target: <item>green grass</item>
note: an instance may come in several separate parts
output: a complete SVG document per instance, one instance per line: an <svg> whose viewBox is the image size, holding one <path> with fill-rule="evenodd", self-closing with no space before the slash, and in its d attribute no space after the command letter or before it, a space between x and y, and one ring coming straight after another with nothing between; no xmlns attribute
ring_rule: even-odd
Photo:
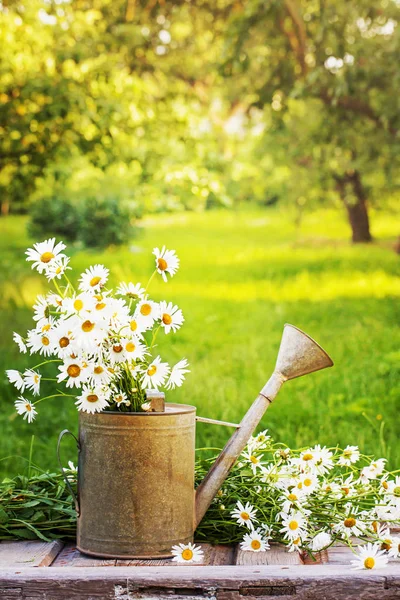
<svg viewBox="0 0 400 600"><path fill-rule="evenodd" d="M364 452L389 457L391 468L400 465L400 422L398 415L400 396L400 306L399 258L392 250L392 240L399 233L395 217L381 213L373 215L373 233L379 241L372 245L351 246L348 242L349 230L340 213L326 211L309 215L298 232L286 216L275 210L253 210L247 213L218 211L201 214L189 213L148 218L130 248L109 249L105 252L71 251L75 277L89 264L103 262L110 268L114 283L121 279L145 282L153 267L151 249L163 244L176 249L181 259L181 270L167 285L157 280L151 290L156 299L166 298L178 303L184 312L187 321L181 331L160 341L159 350L171 362L184 356L190 361L192 371L183 387L168 394L168 400L197 405L199 415L231 421L239 420L272 372L284 323L289 322L305 330L332 355L336 367L286 383L263 419L262 427L268 427L276 440L295 446L318 443L332 445L358 444ZM24 333L31 324L31 307L36 294L46 290L46 281L33 272L24 260L24 251L30 242L25 233L25 220L19 216L0 220L0 283L1 287L0 370L27 367L34 358L19 355L12 339L12 330ZM41 405L37 420L30 426L14 415L13 404L15 390L0 376L1 423L0 456L28 456L31 434L35 435L34 460L44 468L56 466L56 444L58 432L63 428L77 429L77 413L72 403L57 398ZM219 446L227 440L230 431L218 426L198 424L198 445ZM1 473L14 474L23 468L23 462L10 458L0 462ZM72 445L65 449L65 460L76 455Z"/></svg>

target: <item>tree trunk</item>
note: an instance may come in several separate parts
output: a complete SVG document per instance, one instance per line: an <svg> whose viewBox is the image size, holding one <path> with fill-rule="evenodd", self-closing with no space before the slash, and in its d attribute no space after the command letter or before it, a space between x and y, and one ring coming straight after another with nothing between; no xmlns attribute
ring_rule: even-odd
<svg viewBox="0 0 400 600"><path fill-rule="evenodd" d="M369 219L366 196L364 188L362 184L359 172L355 171L340 177L336 177L337 188L346 208L350 225L352 230L352 239L353 243L364 243L373 241L370 231ZM348 202L347 186L351 186L352 196L356 198L356 202Z"/></svg>
<svg viewBox="0 0 400 600"><path fill-rule="evenodd" d="M9 209L10 207L9 202L8 200L4 200L1 202L0 209L0 216L7 216L9 213Z"/></svg>

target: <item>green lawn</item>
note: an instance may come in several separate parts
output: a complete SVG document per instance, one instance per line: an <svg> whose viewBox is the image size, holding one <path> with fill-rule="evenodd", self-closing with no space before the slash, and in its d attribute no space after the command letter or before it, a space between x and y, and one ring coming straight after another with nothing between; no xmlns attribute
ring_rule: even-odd
<svg viewBox="0 0 400 600"><path fill-rule="evenodd" d="M350 246L348 228L340 212L320 212L307 216L300 232L278 211L269 209L247 212L216 212L157 216L143 221L141 232L130 247L98 252L70 250L75 277L89 264L102 262L110 268L115 282L121 279L145 282L153 267L151 248L165 244L176 249L181 259L181 270L167 285L158 280L152 288L155 299L165 298L179 303L187 320L180 332L161 341L159 350L171 362L185 355L191 364L192 371L182 389L168 393L168 400L195 404L201 416L232 421L238 421L272 372L284 323L289 322L305 330L330 353L335 363L334 368L288 382L264 417L262 426L269 428L275 438L290 445L299 446L317 443L332 445L358 444L364 452L389 457L391 467L400 466L400 421L398 417L400 397L400 305L399 257L392 250L392 241L399 232L395 217L382 214L373 214L373 233L379 241L372 245ZM33 272L24 259L24 251L31 241L26 235L24 217L0 219L0 283L1 287L0 370L29 366L29 357L20 356L12 340L12 330L23 332L32 325L30 308L37 293L46 291L46 280ZM1 421L0 456L28 456L31 434L35 434L34 461L44 467L56 467L55 451L58 432L63 428L77 429L77 413L72 403L55 399L42 404L36 421L30 426L14 415L13 404L15 390L0 376ZM198 445L220 446L228 438L229 430L201 423L198 427ZM1 473L14 474L23 468L23 460L8 458L0 463ZM65 459L76 457L72 444L65 452Z"/></svg>

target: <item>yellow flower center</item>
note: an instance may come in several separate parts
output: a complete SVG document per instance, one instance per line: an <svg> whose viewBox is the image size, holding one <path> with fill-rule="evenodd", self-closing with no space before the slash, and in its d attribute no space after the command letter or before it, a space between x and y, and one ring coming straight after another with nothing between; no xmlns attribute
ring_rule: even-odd
<svg viewBox="0 0 400 600"><path fill-rule="evenodd" d="M391 549L392 545L392 543L390 539L384 539L381 545L381 549L383 550L387 550L387 551Z"/></svg>
<svg viewBox="0 0 400 600"><path fill-rule="evenodd" d="M307 477L304 481L304 485L307 487L311 486L312 484L312 480L308 478Z"/></svg>
<svg viewBox="0 0 400 600"><path fill-rule="evenodd" d="M400 496L400 486L396 486L393 491L393 494L398 497Z"/></svg>
<svg viewBox="0 0 400 600"><path fill-rule="evenodd" d="M147 374L150 376L153 376L156 372L157 371L157 367L154 365L153 365L147 370Z"/></svg>
<svg viewBox="0 0 400 600"><path fill-rule="evenodd" d="M293 531L297 529L298 529L299 526L297 521L293 520L289 522L289 529Z"/></svg>
<svg viewBox="0 0 400 600"><path fill-rule="evenodd" d="M131 331L136 331L137 327L137 322L134 320L133 319L130 323L130 327Z"/></svg>
<svg viewBox="0 0 400 600"><path fill-rule="evenodd" d="M352 451L350 450L344 450L343 455L344 457L348 458L352 456Z"/></svg>
<svg viewBox="0 0 400 600"><path fill-rule="evenodd" d="M69 376L74 378L79 376L81 371L81 368L78 366L80 365L72 364L67 369L67 373Z"/></svg>
<svg viewBox="0 0 400 600"><path fill-rule="evenodd" d="M302 489L303 485L304 484L300 481L300 483L299 481L296 487L299 489Z"/></svg>
<svg viewBox="0 0 400 600"><path fill-rule="evenodd" d="M49 324L45 324L47 325L43 325L42 330L42 332L49 331L51 327L51 325Z"/></svg>
<svg viewBox="0 0 400 600"><path fill-rule="evenodd" d="M41 340L43 345L46 346L48 346L50 342L49 338L45 336L43 336Z"/></svg>
<svg viewBox="0 0 400 600"><path fill-rule="evenodd" d="M125 347L126 351L129 352L134 352L136 348L136 345L132 342L128 342Z"/></svg>
<svg viewBox="0 0 400 600"><path fill-rule="evenodd" d="M31 412L32 408L30 404L26 404L25 407L26 411Z"/></svg>
<svg viewBox="0 0 400 600"><path fill-rule="evenodd" d="M118 344L113 346L113 350L115 353L119 353L122 352L123 348L122 345L121 345Z"/></svg>
<svg viewBox="0 0 400 600"><path fill-rule="evenodd" d="M342 487L342 490L345 495L348 495L350 491L351 490L347 487Z"/></svg>
<svg viewBox="0 0 400 600"><path fill-rule="evenodd" d="M250 455L250 460L253 464L257 464L259 463L259 459L253 455L251 457Z"/></svg>
<svg viewBox="0 0 400 600"><path fill-rule="evenodd" d="M240 515L243 520L248 520L250 519L250 515L246 512L241 512L241 514Z"/></svg>
<svg viewBox="0 0 400 600"><path fill-rule="evenodd" d="M40 379L38 375L36 373L34 376L34 383L37 384L39 383Z"/></svg>
<svg viewBox="0 0 400 600"><path fill-rule="evenodd" d="M40 258L41 262L45 263L49 263L55 256L52 252L44 252L41 256Z"/></svg>
<svg viewBox="0 0 400 600"><path fill-rule="evenodd" d="M375 560L373 557L369 557L364 560L364 565L366 569L373 569L375 565Z"/></svg>
<svg viewBox="0 0 400 600"><path fill-rule="evenodd" d="M100 282L102 277L96 276L90 280L90 286L93 287L97 286Z"/></svg>
<svg viewBox="0 0 400 600"><path fill-rule="evenodd" d="M107 305L103 302L99 303L97 303L95 307L97 311L104 309L106 306Z"/></svg>
<svg viewBox="0 0 400 600"><path fill-rule="evenodd" d="M182 557L183 559L188 561L192 559L193 557L193 551L188 548L182 551Z"/></svg>
<svg viewBox="0 0 400 600"><path fill-rule="evenodd" d="M378 522L376 521L375 520L372 524L372 529L373 529L375 533L377 533L378 527Z"/></svg>
<svg viewBox="0 0 400 600"><path fill-rule="evenodd" d="M344 520L344 523L345 527L350 528L354 527L356 525L356 521L353 517L349 517Z"/></svg>
<svg viewBox="0 0 400 600"><path fill-rule="evenodd" d="M97 395L95 394L89 394L87 397L87 401L91 403L94 403L98 401L99 399Z"/></svg>
<svg viewBox="0 0 400 600"><path fill-rule="evenodd" d="M86 332L90 332L94 329L95 325L95 324L88 320L84 321L81 327L82 331Z"/></svg>
<svg viewBox="0 0 400 600"><path fill-rule="evenodd" d="M65 337L60 338L59 342L59 346L62 348L63 348L67 347L70 343L70 342L69 338L64 336Z"/></svg>
<svg viewBox="0 0 400 600"><path fill-rule="evenodd" d="M382 487L386 490L387 490L389 486L388 485L387 481L383 481L382 483Z"/></svg>
<svg viewBox="0 0 400 600"><path fill-rule="evenodd" d="M103 367L99 366L96 366L94 369L94 373L96 374L100 374L104 372L104 371Z"/></svg>
<svg viewBox="0 0 400 600"><path fill-rule="evenodd" d="M299 537L295 539L295 541L294 539L292 543L295 545L298 545L300 543L300 539Z"/></svg>
<svg viewBox="0 0 400 600"><path fill-rule="evenodd" d="M157 265L158 263L158 267L161 271L165 271L166 270L168 266L167 263L164 258L158 258Z"/></svg>
<svg viewBox="0 0 400 600"><path fill-rule="evenodd" d="M168 314L163 314L162 319L163 323L166 325L170 325L172 321L172 317Z"/></svg>
<svg viewBox="0 0 400 600"><path fill-rule="evenodd" d="M251 546L253 550L259 550L261 546L261 544L259 540L254 539L254 540L251 541Z"/></svg>
<svg viewBox="0 0 400 600"><path fill-rule="evenodd" d="M310 453L305 453L303 456L303 460L306 461L312 460L313 459L313 455Z"/></svg>
<svg viewBox="0 0 400 600"><path fill-rule="evenodd" d="M76 311L80 311L83 307L84 305L82 300L80 299L76 299L74 302L73 306Z"/></svg>
<svg viewBox="0 0 400 600"><path fill-rule="evenodd" d="M288 495L288 499L291 501L296 501L298 498L295 494L291 493Z"/></svg>
<svg viewBox="0 0 400 600"><path fill-rule="evenodd" d="M148 316L151 312L152 309L150 304L146 303L145 303L141 306L140 311L140 313L144 316Z"/></svg>

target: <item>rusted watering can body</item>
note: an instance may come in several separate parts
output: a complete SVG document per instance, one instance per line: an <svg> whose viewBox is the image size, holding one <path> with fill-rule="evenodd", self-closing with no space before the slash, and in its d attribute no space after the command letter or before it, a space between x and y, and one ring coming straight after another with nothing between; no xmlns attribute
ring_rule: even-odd
<svg viewBox="0 0 400 600"><path fill-rule="evenodd" d="M80 413L79 429L78 494L76 505L78 515L77 548L87 554L100 557L125 558L154 558L169 557L172 545L192 541L194 532L236 460L244 449L266 410L285 381L333 365L329 357L315 341L294 326L285 325L275 371L243 418L218 458L199 487L194 492L195 442L196 409L192 405L166 404L165 412L151 413L128 413L106 412L94 414Z"/></svg>

